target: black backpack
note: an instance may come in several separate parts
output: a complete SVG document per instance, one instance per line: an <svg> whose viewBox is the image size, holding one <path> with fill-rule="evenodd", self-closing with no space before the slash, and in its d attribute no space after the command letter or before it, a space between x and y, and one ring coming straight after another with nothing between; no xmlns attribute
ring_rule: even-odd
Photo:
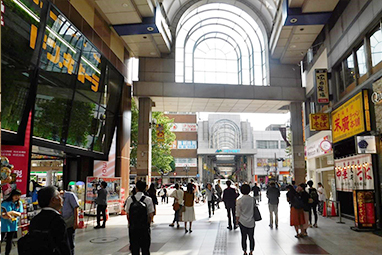
<svg viewBox="0 0 382 255"><path fill-rule="evenodd" d="M142 196L140 200L138 201L133 194L132 199L133 201L129 209L129 226L130 230L136 230L147 229L149 228L149 224L147 210L147 206L144 202L145 196Z"/></svg>
<svg viewBox="0 0 382 255"><path fill-rule="evenodd" d="M310 200L309 198L309 203L318 203L318 197L317 190L313 188L309 190Z"/></svg>
<svg viewBox="0 0 382 255"><path fill-rule="evenodd" d="M304 204L301 197L297 194L296 193L293 197L293 199L291 203L294 208L296 209L300 209L304 208Z"/></svg>
<svg viewBox="0 0 382 255"><path fill-rule="evenodd" d="M18 255L40 255L42 254L47 255L60 255L61 253L57 247L55 247L54 241L51 234L49 230L34 230L29 232L18 240Z"/></svg>

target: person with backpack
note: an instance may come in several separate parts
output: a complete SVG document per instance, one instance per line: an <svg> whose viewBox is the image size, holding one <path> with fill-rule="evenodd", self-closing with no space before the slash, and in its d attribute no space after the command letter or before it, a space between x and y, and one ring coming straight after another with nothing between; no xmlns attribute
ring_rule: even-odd
<svg viewBox="0 0 382 255"><path fill-rule="evenodd" d="M286 188L288 191L286 195L287 196L287 200L290 204L290 226L294 226L296 233L295 237L298 238L303 237L304 231L303 225L305 224L304 213L303 209L304 205L301 198L299 194L294 188L292 185L288 185ZM300 228L300 233L299 231Z"/></svg>
<svg viewBox="0 0 382 255"><path fill-rule="evenodd" d="M18 219L23 211L23 206L20 200L21 192L20 190L15 189L11 191L9 196L6 200L2 202L1 207L2 207L1 220L1 240L6 242L6 246L5 255L9 255L11 251L12 247L12 238L16 235L18 226Z"/></svg>
<svg viewBox="0 0 382 255"><path fill-rule="evenodd" d="M261 200L261 190L258 186L256 182L252 189L254 198L255 198L257 205L258 205Z"/></svg>
<svg viewBox="0 0 382 255"><path fill-rule="evenodd" d="M70 250L65 221L59 212L63 205L63 200L60 194L54 186L48 186L38 190L38 204L43 210L31 220L29 228L29 233L18 240L18 251L19 255L71 255Z"/></svg>
<svg viewBox="0 0 382 255"><path fill-rule="evenodd" d="M307 183L309 187L308 190L309 196L310 194L309 203L310 207L309 212L309 221L310 227L314 227L317 228L318 215L317 214L317 206L319 201L318 198L318 193L316 189L314 188L313 187L313 181L311 180L307 182ZM314 224L312 224L312 211L314 215Z"/></svg>
<svg viewBox="0 0 382 255"><path fill-rule="evenodd" d="M132 255L139 255L141 250L142 255L149 255L150 253L151 235L150 226L152 218L154 214L154 207L152 199L149 197L144 195L146 188L146 182L138 181L136 184L137 194L130 196L127 200L125 209L127 216L129 232L130 248Z"/></svg>

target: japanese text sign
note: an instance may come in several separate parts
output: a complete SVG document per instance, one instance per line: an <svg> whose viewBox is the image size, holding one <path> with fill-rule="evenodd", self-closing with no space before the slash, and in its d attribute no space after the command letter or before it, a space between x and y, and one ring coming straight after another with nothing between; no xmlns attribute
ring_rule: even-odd
<svg viewBox="0 0 382 255"><path fill-rule="evenodd" d="M316 69L315 72L315 79L317 91L317 103L325 104L329 103L329 95L328 80L327 69Z"/></svg>
<svg viewBox="0 0 382 255"><path fill-rule="evenodd" d="M372 160L370 154L366 154L362 155L356 156L338 160L335 160L336 188L339 191L345 191L350 192L354 190L367 190L374 189L374 180Z"/></svg>
<svg viewBox="0 0 382 255"><path fill-rule="evenodd" d="M318 113L316 114L311 114L309 115L310 119L310 130L313 131L330 130L330 122L329 113Z"/></svg>
<svg viewBox="0 0 382 255"><path fill-rule="evenodd" d="M156 125L157 141L159 142L163 142L164 140L164 128L163 124L156 124Z"/></svg>
<svg viewBox="0 0 382 255"><path fill-rule="evenodd" d="M332 126L333 142L335 143L363 132L366 130L365 125L364 96L363 98L362 92L360 92L344 104L337 109L332 112ZM370 124L367 124L366 127L370 128Z"/></svg>

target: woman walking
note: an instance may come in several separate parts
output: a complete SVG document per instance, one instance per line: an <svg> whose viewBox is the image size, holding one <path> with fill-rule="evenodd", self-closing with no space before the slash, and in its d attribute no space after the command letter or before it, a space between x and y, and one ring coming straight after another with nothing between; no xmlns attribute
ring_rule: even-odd
<svg viewBox="0 0 382 255"><path fill-rule="evenodd" d="M16 189L17 190L12 190L10 195L1 205L2 209L1 216L1 239L3 242L5 237L6 245L5 255L9 255L11 251L12 247L12 239L16 234L18 226L18 219L23 211L23 206L21 200L20 202L21 191Z"/></svg>
<svg viewBox="0 0 382 255"><path fill-rule="evenodd" d="M247 236L250 243L250 255L252 255L255 247L254 234L255 223L254 216L255 199L248 195L250 192L250 186L247 184L243 184L241 187L241 193L244 195L239 199L237 200L236 205L236 220L240 228L242 241L242 248L245 255L247 255Z"/></svg>
<svg viewBox="0 0 382 255"><path fill-rule="evenodd" d="M317 193L318 191L318 200L319 200L318 204L319 212L321 215L323 214L323 210L324 204L326 200L326 192L324 188L324 187L320 181L318 184Z"/></svg>
<svg viewBox="0 0 382 255"><path fill-rule="evenodd" d="M215 191L210 182L209 184L208 182L206 192L208 207L209 218L211 218L211 207L212 209L212 215L214 215L214 208L215 210L214 201Z"/></svg>
<svg viewBox="0 0 382 255"><path fill-rule="evenodd" d="M150 222L154 223L153 219L156 214L156 205L158 205L158 200L156 195L156 191L155 184L153 183L151 183L149 188L147 192L149 196L152 200L154 207L154 213L152 217L152 221Z"/></svg>
<svg viewBox="0 0 382 255"><path fill-rule="evenodd" d="M175 221L177 224L177 228L181 227L180 226L179 223L180 213L184 202L183 201L184 191L179 188L179 184L177 182L175 185L175 189L176 189L171 195L174 199L174 207L175 213L173 222L168 226L173 227L174 227ZM175 207L178 207L177 211L176 209L175 211ZM177 203L180 206L176 206Z"/></svg>
<svg viewBox="0 0 382 255"><path fill-rule="evenodd" d="M290 214L290 226L294 226L296 232L296 236L294 237L298 238L303 237L304 233L304 230L303 225L305 224L304 213L303 209L304 205L301 198L299 194L294 188L292 185L289 185L286 187L288 191L286 195L287 196L287 200L290 204L291 205ZM300 232L299 234L299 230L300 228Z"/></svg>
<svg viewBox="0 0 382 255"><path fill-rule="evenodd" d="M187 191L185 192L184 193L183 197L185 209L182 216L184 222L185 228L185 233L192 232L192 223L195 219L194 202L194 187L192 183L188 183L187 186ZM188 221L190 226L189 229L188 231L187 229L187 223Z"/></svg>

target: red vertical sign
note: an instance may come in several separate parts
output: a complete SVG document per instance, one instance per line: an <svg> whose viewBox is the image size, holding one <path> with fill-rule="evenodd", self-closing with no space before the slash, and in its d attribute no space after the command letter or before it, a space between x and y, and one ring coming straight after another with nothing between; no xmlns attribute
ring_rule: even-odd
<svg viewBox="0 0 382 255"><path fill-rule="evenodd" d="M17 188L21 190L22 195L27 193L28 175L29 153L30 146L31 126L31 113L30 113L26 130L25 135L24 146L8 145L1 145L1 155L8 158L10 164L14 166L12 173L16 173L16 180Z"/></svg>

